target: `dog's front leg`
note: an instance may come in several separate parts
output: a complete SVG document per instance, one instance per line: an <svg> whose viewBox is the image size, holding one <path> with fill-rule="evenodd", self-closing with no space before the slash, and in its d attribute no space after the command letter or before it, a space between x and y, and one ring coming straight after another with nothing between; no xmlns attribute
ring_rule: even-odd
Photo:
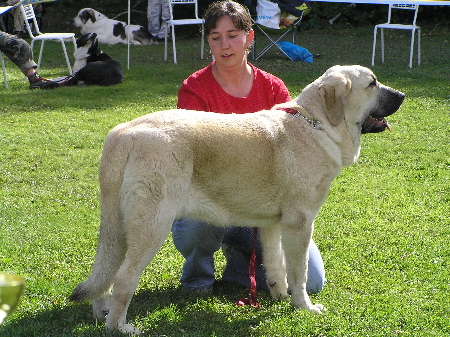
<svg viewBox="0 0 450 337"><path fill-rule="evenodd" d="M263 264L266 271L266 278L271 294L274 299L284 298L288 297L286 275L286 271L281 244L281 234L279 226L260 228L260 238L262 246L263 256Z"/></svg>
<svg viewBox="0 0 450 337"><path fill-rule="evenodd" d="M310 311L316 314L319 314L325 311L325 307L320 304L313 305L310 300L306 290L306 286L308 271L309 245L310 245L313 229L313 221L310 225L284 225L282 228L282 241L286 264L287 277L292 304L293 306Z"/></svg>

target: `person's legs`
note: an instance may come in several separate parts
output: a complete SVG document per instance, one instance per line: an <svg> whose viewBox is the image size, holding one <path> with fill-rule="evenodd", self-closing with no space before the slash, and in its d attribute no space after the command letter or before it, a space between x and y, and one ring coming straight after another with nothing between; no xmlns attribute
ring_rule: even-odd
<svg viewBox="0 0 450 337"><path fill-rule="evenodd" d="M16 36L0 31L0 51L4 54L20 69L23 74L27 76L30 84L30 89L34 89L38 88L43 89L52 89L60 86L55 82L47 80L39 76L36 72L37 65L33 59L32 51L30 45L24 40L16 37Z"/></svg>
<svg viewBox="0 0 450 337"><path fill-rule="evenodd" d="M312 294L319 293L323 288L325 284L326 280L325 275L325 270L323 260L320 252L317 246L313 240L311 240L309 248L308 273L308 277L306 287L307 293Z"/></svg>
<svg viewBox="0 0 450 337"><path fill-rule="evenodd" d="M161 0L149 0L148 3L147 12L148 26L148 30L149 32L152 36L157 37L161 27Z"/></svg>
<svg viewBox="0 0 450 337"><path fill-rule="evenodd" d="M253 247L255 241L253 228L243 227L229 227L223 241L223 252L226 258L227 262L221 279L228 282L236 283L248 287L250 286L249 273L249 265ZM257 289L268 290L266 282L266 273L262 263L262 249L258 234L256 241L256 277Z"/></svg>
<svg viewBox="0 0 450 337"><path fill-rule="evenodd" d="M226 281L240 284L246 286L250 286L249 275L249 263L254 242L253 229L244 227L229 228L224 239L224 253L227 259L227 263L223 275L222 279ZM307 292L311 294L321 292L326 281L323 261L319 250L314 241L311 241L309 251L308 274L308 278L306 286ZM257 267L257 287L262 290L269 291L266 280L265 270L262 264L262 247L258 236L256 243Z"/></svg>
<svg viewBox="0 0 450 337"><path fill-rule="evenodd" d="M167 1L162 0L161 7L161 14L160 29L157 36L158 39L161 40L165 39L165 36L167 32L167 28L166 23L170 18L169 2Z"/></svg>
<svg viewBox="0 0 450 337"><path fill-rule="evenodd" d="M8 33L0 32L0 48L1 52L7 56L14 64L16 64L23 74L29 76L30 69L36 69L38 65L34 62L31 47L26 41ZM31 72L34 73L34 71Z"/></svg>
<svg viewBox="0 0 450 337"><path fill-rule="evenodd" d="M210 288L215 280L214 258L213 256L216 251L220 249L226 229L219 227L215 227L206 223L191 219L181 219L174 222L172 229L172 235L174 244L177 249L183 256L186 260L183 267L181 282L182 286L190 290L205 290Z"/></svg>
<svg viewBox="0 0 450 337"><path fill-rule="evenodd" d="M21 37L22 33L25 31L24 26L24 20L22 16L20 8L16 7L11 9L10 12L13 18L14 26L13 30L15 34L19 37ZM10 6L17 4L20 0L11 0L6 2L7 5Z"/></svg>

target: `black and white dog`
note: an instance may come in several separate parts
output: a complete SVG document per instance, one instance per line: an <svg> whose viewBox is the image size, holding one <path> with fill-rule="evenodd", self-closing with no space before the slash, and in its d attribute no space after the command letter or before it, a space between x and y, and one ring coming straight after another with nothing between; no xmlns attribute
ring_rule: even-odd
<svg viewBox="0 0 450 337"><path fill-rule="evenodd" d="M96 33L88 33L76 40L77 48L74 53L74 56L76 60L74 66L74 74L68 78L62 85L67 86L71 86L83 83L89 85L93 85L108 86L117 84L122 82L124 77L121 65L118 61L114 60L100 49Z"/></svg>
<svg viewBox="0 0 450 337"><path fill-rule="evenodd" d="M81 34L93 33L97 33L99 42L101 43L110 44L127 43L129 37L131 44L140 45L149 45L157 42L156 38L151 35L145 27L138 25L128 25L124 22L116 20L110 19L101 13L91 8L82 8L77 15L72 21L73 25L81 29Z"/></svg>

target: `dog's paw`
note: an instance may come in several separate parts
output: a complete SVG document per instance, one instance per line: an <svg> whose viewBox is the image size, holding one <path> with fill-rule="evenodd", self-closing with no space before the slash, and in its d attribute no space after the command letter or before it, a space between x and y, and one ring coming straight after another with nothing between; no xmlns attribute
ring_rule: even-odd
<svg viewBox="0 0 450 337"><path fill-rule="evenodd" d="M314 304L316 305L311 305L310 308L308 308L309 311L315 314L323 314L326 310L326 308L321 304Z"/></svg>
<svg viewBox="0 0 450 337"><path fill-rule="evenodd" d="M97 306L93 304L92 308L93 310L93 314L94 320L98 320L100 322L104 322L106 321L106 317L108 313L109 312L104 310L99 306Z"/></svg>
<svg viewBox="0 0 450 337"><path fill-rule="evenodd" d="M300 309L304 309L315 314L321 314L325 312L326 308L321 304L312 304L305 290L304 295L305 296L298 296L298 294L293 293L291 297L292 305L295 307Z"/></svg>
<svg viewBox="0 0 450 337"><path fill-rule="evenodd" d="M285 299L289 297L289 295L286 282L268 282L269 288L271 295L274 300Z"/></svg>
<svg viewBox="0 0 450 337"><path fill-rule="evenodd" d="M104 322L106 321L106 317L109 311L110 300L109 296L96 300L92 301L92 306L94 319L98 320L100 322Z"/></svg>
<svg viewBox="0 0 450 337"><path fill-rule="evenodd" d="M122 325L118 325L118 330L122 333L134 336L142 334L141 333L141 331L130 324L124 324Z"/></svg>

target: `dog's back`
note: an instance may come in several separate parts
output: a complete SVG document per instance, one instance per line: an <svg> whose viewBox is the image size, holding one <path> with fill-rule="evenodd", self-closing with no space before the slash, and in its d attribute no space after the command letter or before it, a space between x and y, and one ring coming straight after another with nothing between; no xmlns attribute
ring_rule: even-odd
<svg viewBox="0 0 450 337"><path fill-rule="evenodd" d="M129 25L125 22L111 19L99 12L91 8L83 8L72 21L73 25L80 28L82 34L95 33L98 35L98 40L100 43L111 44L116 44L120 43L124 44L128 43L128 37L131 44L140 45L147 45L157 43L157 39L151 35L145 27L138 25Z"/></svg>

